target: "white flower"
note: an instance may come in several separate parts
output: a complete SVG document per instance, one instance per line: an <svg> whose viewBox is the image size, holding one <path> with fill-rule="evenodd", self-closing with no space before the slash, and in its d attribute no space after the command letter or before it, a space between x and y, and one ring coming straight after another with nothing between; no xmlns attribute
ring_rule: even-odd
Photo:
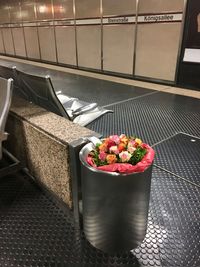
<svg viewBox="0 0 200 267"><path fill-rule="evenodd" d="M128 148L128 152L132 154L133 154L136 149L135 147L129 146Z"/></svg>
<svg viewBox="0 0 200 267"><path fill-rule="evenodd" d="M117 155L118 153L119 155L119 151L117 146L111 146L109 149L110 153L113 153Z"/></svg>
<svg viewBox="0 0 200 267"><path fill-rule="evenodd" d="M124 162L128 162L132 156L128 151L122 151L119 155L119 156L123 163Z"/></svg>

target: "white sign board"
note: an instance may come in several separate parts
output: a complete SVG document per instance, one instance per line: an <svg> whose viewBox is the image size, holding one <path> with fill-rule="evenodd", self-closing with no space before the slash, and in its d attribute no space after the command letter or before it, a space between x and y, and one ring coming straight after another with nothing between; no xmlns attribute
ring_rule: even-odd
<svg viewBox="0 0 200 267"><path fill-rule="evenodd" d="M184 54L184 56L183 61L186 62L191 62L200 63L200 49L196 49L186 48Z"/></svg>

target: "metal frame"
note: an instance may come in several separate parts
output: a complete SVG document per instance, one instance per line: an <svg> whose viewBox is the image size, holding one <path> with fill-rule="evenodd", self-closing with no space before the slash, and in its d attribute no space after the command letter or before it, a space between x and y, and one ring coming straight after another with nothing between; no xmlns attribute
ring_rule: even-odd
<svg viewBox="0 0 200 267"><path fill-rule="evenodd" d="M100 9L101 23L101 71L103 72L104 61L103 48L103 0L100 0Z"/></svg>
<svg viewBox="0 0 200 267"><path fill-rule="evenodd" d="M138 26L137 28L138 22L138 14L139 4L139 0L136 0L136 5L135 20L135 29L134 34L135 32L134 37L134 44L133 59L133 68L132 72L134 78L135 75L135 71L136 55L137 39L137 34Z"/></svg>
<svg viewBox="0 0 200 267"><path fill-rule="evenodd" d="M77 38L77 32L76 17L76 5L75 0L73 0L73 10L74 20L75 34L75 45L76 59L76 65L77 69L79 65L78 58L78 53Z"/></svg>
<svg viewBox="0 0 200 267"><path fill-rule="evenodd" d="M176 69L175 73L175 77L174 81L176 85L178 82L178 76L179 68L181 60L182 43L183 41L184 32L185 24L186 16L186 12L187 8L188 0L184 0L183 15L181 29L179 42L179 46L177 56Z"/></svg>
<svg viewBox="0 0 200 267"><path fill-rule="evenodd" d="M11 32L12 40L14 50L14 54L16 57L16 51L15 47L13 33L12 28L13 27L9 26ZM9 4L9 14L10 20L9 18L10 22L11 24L11 17L10 10L11 8Z"/></svg>
<svg viewBox="0 0 200 267"><path fill-rule="evenodd" d="M37 35L38 43L39 51L40 61L42 61L41 54L41 49L39 35L38 29L37 16L37 12L36 1L34 1L34 8L35 18L36 22L35 20L37 26L36 27L37 31Z"/></svg>
<svg viewBox="0 0 200 267"><path fill-rule="evenodd" d="M81 209L81 205L80 205L82 197L81 196L81 171L80 166L79 153L82 148L82 147L88 143L88 141L87 137L83 137L79 139L70 143L69 144L69 154L70 160L69 160L71 176L72 180L71 181L72 192L73 208L73 213L75 225L78 229L82 229L82 222ZM94 136L100 138L101 138L101 135L97 133L91 136Z"/></svg>
<svg viewBox="0 0 200 267"><path fill-rule="evenodd" d="M21 79L21 75L24 76L31 77L36 80L41 79L43 79L46 83L48 87L49 92L52 99L54 101L53 106L54 108L55 106L57 113L58 111L60 116L61 115L66 118L70 120L70 118L67 112L64 108L63 106L58 99L53 88L53 84L52 83L49 75L47 75L44 77L38 76L33 74L29 74L15 69L15 72L14 72L18 80L22 90L23 86L22 84L23 84L28 88L29 92L31 92L32 95L30 96L26 91L23 93L27 94L27 96L29 99L29 101L33 101L34 100L30 97L38 97L37 93L36 93L31 89L29 84L27 84L25 80L24 82L22 77ZM43 98L40 94L39 97L40 98L47 102L48 99ZM52 102L48 102L51 103L52 106Z"/></svg>
<svg viewBox="0 0 200 267"><path fill-rule="evenodd" d="M80 210L79 202L81 198L80 196L81 180L81 176L79 162L79 152L81 149L86 143L84 139L82 138L80 139L69 143L69 154L70 160L69 160L71 176L72 199L73 201L73 214L74 218L75 226L80 229L82 228L82 224Z"/></svg>
<svg viewBox="0 0 200 267"><path fill-rule="evenodd" d="M16 158L10 153L5 149L3 147L3 159L7 160L8 162L12 161L11 162L9 165L2 168L0 168L0 178L1 178L7 175L17 172L23 168L23 167L20 161Z"/></svg>
<svg viewBox="0 0 200 267"><path fill-rule="evenodd" d="M25 48L26 58L28 58L27 49L25 35L25 31L24 30L22 17L21 15L21 20L23 33L24 41ZM22 12L22 8L21 3L20 1L20 12Z"/></svg>
<svg viewBox="0 0 200 267"><path fill-rule="evenodd" d="M52 7L51 8L52 12L53 22L54 36L55 47L56 59L57 64L58 62L58 56L57 43L56 39L55 24L55 19L54 15L55 17L54 11L54 7L53 0L51 0L51 3Z"/></svg>

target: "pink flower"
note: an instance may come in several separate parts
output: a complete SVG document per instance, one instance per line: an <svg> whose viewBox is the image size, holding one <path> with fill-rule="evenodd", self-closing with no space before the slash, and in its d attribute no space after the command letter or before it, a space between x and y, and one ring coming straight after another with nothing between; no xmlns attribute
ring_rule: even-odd
<svg viewBox="0 0 200 267"><path fill-rule="evenodd" d="M134 140L130 140L128 143L127 149L129 153L130 152L132 155L136 149L135 147L136 143Z"/></svg>
<svg viewBox="0 0 200 267"><path fill-rule="evenodd" d="M128 150L129 153L133 154L136 149L135 147L131 146L129 146L127 150Z"/></svg>
<svg viewBox="0 0 200 267"><path fill-rule="evenodd" d="M99 159L102 161L105 161L107 154L103 151L101 151L99 155Z"/></svg>
<svg viewBox="0 0 200 267"><path fill-rule="evenodd" d="M119 156L123 163L124 162L128 162L132 156L128 151L122 151L119 155Z"/></svg>
<svg viewBox="0 0 200 267"><path fill-rule="evenodd" d="M128 143L128 147L135 147L136 143L135 140L130 140Z"/></svg>
<svg viewBox="0 0 200 267"><path fill-rule="evenodd" d="M117 135L113 135L108 138L116 144L119 144L120 142L120 137Z"/></svg>
<svg viewBox="0 0 200 267"><path fill-rule="evenodd" d="M119 150L117 146L111 146L109 150L111 154L112 153L113 153L117 155L118 153L119 155Z"/></svg>

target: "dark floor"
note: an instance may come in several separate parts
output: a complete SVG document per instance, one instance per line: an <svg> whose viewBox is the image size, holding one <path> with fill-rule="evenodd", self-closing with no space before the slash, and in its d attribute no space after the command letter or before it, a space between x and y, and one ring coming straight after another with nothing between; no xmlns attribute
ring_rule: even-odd
<svg viewBox="0 0 200 267"><path fill-rule="evenodd" d="M118 134L124 132L130 135L134 134L141 137L146 142L152 145L181 131L193 135L200 136L200 100L193 98L161 92L156 92L150 95L144 95L138 98L120 104L108 106L115 112L112 114L107 114L95 122L92 123L87 127L100 133L105 136L115 133Z"/></svg>
<svg viewBox="0 0 200 267"><path fill-rule="evenodd" d="M176 175L169 173L168 170L164 171L158 166L153 169L150 204L147 234L142 244L131 252L113 255L109 255L93 248L85 239L82 233L74 228L72 213L66 208L61 207L55 200L46 193L26 175L18 174L0 179L0 266L127 266L136 266L199 267L200 265L200 188L186 181ZM178 138L180 142L184 141L189 142L191 137L186 135L181 134L171 139L166 141L155 147L155 149L160 151L161 156L158 155L156 164L159 164L159 159L165 152L169 145L173 144L174 140ZM197 145L195 156L188 154L193 157L194 162L199 162L200 156L200 144ZM177 151L182 147L177 146L172 148L169 153L174 152L173 148ZM194 177L185 172L188 179ZM199 142L199 140L192 137L192 139Z"/></svg>
<svg viewBox="0 0 200 267"><path fill-rule="evenodd" d="M105 104L112 104L108 107L114 110L114 114L106 115L87 127L98 132L104 136L114 133L136 134L144 140L154 146L156 153L153 171L147 234L142 244L131 252L113 255L109 255L95 249L87 242L82 234L74 228L72 213L57 202L37 185L26 174L18 174L0 179L0 266L114 266L191 267L200 267L200 124L200 100L193 98L158 92L144 90L139 88L123 87L123 95L121 100L128 100L122 103L114 104L120 97L120 89L116 89L118 96L115 95L115 83L111 83L102 94L102 103L105 96L110 98ZM99 81L88 78L84 78L87 85L89 98L94 99L96 91L98 91ZM82 82L78 83L80 77L74 78L70 75L65 74L71 84L76 83L74 91L86 90L86 87L82 86ZM133 94L128 93L133 89ZM111 93L107 91L111 88Z"/></svg>

